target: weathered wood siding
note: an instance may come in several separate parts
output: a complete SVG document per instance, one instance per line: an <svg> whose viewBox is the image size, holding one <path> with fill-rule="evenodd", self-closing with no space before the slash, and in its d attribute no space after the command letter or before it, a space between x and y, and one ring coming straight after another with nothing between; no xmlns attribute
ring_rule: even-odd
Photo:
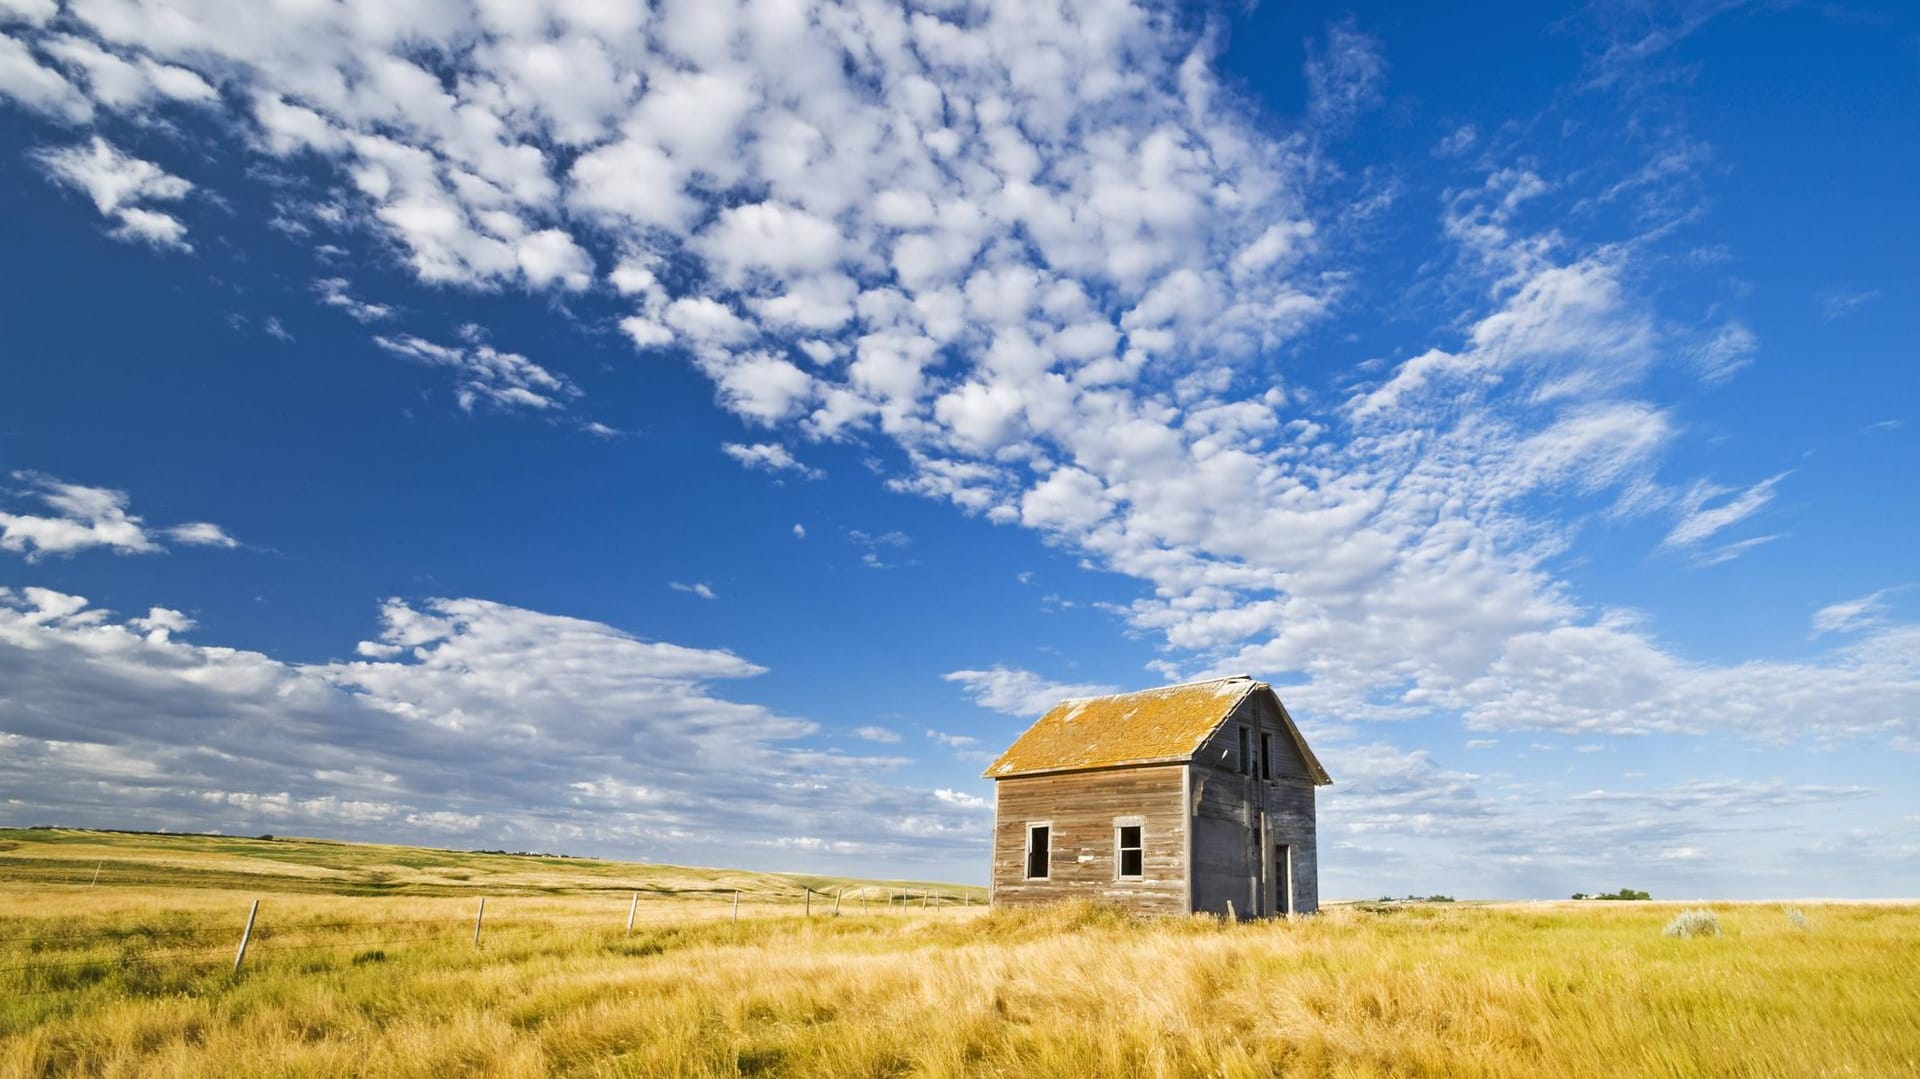
<svg viewBox="0 0 1920 1079"><path fill-rule="evenodd" d="M1124 903L1137 909L1165 913L1182 913L1188 904L1185 865L1187 824L1182 792L1186 765L1175 764L1008 778L996 781L996 818L992 872L992 901L995 905L1022 906L1074 897ZM1143 876L1139 879L1116 878L1115 825L1118 818L1140 818L1143 825ZM1026 880L1024 859L1028 823L1051 821L1050 880Z"/></svg>
<svg viewBox="0 0 1920 1079"><path fill-rule="evenodd" d="M1193 910L1225 914L1229 900L1238 917L1257 917L1285 911L1286 866L1276 863L1275 847L1283 843L1292 849L1293 912L1304 914L1318 910L1317 853L1314 786L1277 710L1264 694L1254 694L1204 743L1192 761L1189 785L1193 823ZM1242 774L1238 728L1246 726L1255 759ZM1264 732L1271 748L1270 778L1263 778L1256 764Z"/></svg>

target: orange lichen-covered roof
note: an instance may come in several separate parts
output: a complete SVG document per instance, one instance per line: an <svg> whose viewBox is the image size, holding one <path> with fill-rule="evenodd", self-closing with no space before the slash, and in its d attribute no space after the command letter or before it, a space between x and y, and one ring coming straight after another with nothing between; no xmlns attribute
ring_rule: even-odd
<svg viewBox="0 0 1920 1079"><path fill-rule="evenodd" d="M1110 696L1068 699L1051 709L1013 743L983 774L989 778L1044 772L1079 770L1133 764L1190 760L1204 741L1247 695L1264 684L1243 676L1169 686Z"/></svg>

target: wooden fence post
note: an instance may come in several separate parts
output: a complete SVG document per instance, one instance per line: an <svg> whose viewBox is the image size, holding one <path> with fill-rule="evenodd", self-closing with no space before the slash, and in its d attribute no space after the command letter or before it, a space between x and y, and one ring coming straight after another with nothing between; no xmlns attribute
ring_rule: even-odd
<svg viewBox="0 0 1920 1079"><path fill-rule="evenodd" d="M740 892L736 889L733 895L733 923L737 925L739 917Z"/></svg>
<svg viewBox="0 0 1920 1079"><path fill-rule="evenodd" d="M812 891L810 886L803 886L805 897L805 917L810 918L811 908L811 897Z"/></svg>
<svg viewBox="0 0 1920 1079"><path fill-rule="evenodd" d="M923 893L922 898L922 909L925 910L929 908L930 893Z"/></svg>
<svg viewBox="0 0 1920 1079"><path fill-rule="evenodd" d="M238 975L250 940L251 931L254 926L260 901L256 898L252 902L242 937L237 950L233 966L233 973Z"/></svg>
<svg viewBox="0 0 1920 1079"><path fill-rule="evenodd" d="M628 918L626 922L626 932L629 936L632 931L637 910L638 891L636 890L633 894Z"/></svg>
<svg viewBox="0 0 1920 1079"><path fill-rule="evenodd" d="M481 897L479 901L473 936L473 943L475 947L479 946L485 905L485 897Z"/></svg>
<svg viewBox="0 0 1920 1079"><path fill-rule="evenodd" d="M844 889L836 892L833 908L833 916L838 917L840 913L840 905L841 899Z"/></svg>

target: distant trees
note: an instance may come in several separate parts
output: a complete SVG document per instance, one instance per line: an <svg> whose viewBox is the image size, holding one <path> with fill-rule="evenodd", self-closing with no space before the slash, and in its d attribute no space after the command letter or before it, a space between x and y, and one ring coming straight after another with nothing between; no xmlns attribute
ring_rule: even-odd
<svg viewBox="0 0 1920 1079"><path fill-rule="evenodd" d="M1652 899L1650 894L1643 890L1622 887L1617 892L1592 894L1581 892L1576 892L1570 897L1574 900L1644 901Z"/></svg>

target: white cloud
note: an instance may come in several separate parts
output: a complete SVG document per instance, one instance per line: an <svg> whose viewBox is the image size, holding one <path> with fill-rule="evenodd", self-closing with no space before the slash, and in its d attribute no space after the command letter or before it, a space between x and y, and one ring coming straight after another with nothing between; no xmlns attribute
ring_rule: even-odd
<svg viewBox="0 0 1920 1079"><path fill-rule="evenodd" d="M55 181L85 192L102 215L119 222L112 234L120 238L185 251L192 249L184 240L186 227L174 217L139 204L153 201L172 202L184 198L194 187L190 182L166 172L154 163L126 154L96 135L84 146L37 150L34 155Z"/></svg>
<svg viewBox="0 0 1920 1079"><path fill-rule="evenodd" d="M839 260L843 243L833 224L802 209L771 201L730 208L701 236L696 246L730 284L743 284L749 272L758 269L781 275L828 269Z"/></svg>
<svg viewBox="0 0 1920 1079"><path fill-rule="evenodd" d="M122 491L64 483L53 478L17 471L12 478L28 483L28 492L59 515L52 516L0 513L0 549L25 554L31 561L47 554L65 554L100 546L121 553L146 553L161 549L145 529L141 518L127 514L128 495Z"/></svg>
<svg viewBox="0 0 1920 1079"><path fill-rule="evenodd" d="M1381 101L1387 66L1378 41L1358 30L1352 17L1330 24L1324 41L1310 42L1305 71L1308 87L1308 113L1315 123L1331 127L1343 126Z"/></svg>
<svg viewBox="0 0 1920 1079"><path fill-rule="evenodd" d="M792 531L795 538L804 540L807 536L807 532L805 528L802 524L797 523L793 525Z"/></svg>
<svg viewBox="0 0 1920 1079"><path fill-rule="evenodd" d="M1830 288L1820 292L1816 298L1825 321L1834 321L1847 317L1863 307L1883 297L1884 293L1879 289L1858 290L1842 288Z"/></svg>
<svg viewBox="0 0 1920 1079"><path fill-rule="evenodd" d="M161 536L186 545L236 547L238 543L216 524L198 522L153 529L141 517L128 512L129 496L125 491L69 483L38 473L17 470L10 477L25 486L13 496L33 500L53 511L51 515L0 511L0 549L24 555L31 562L50 554L65 555L100 547L121 554L155 553L164 549Z"/></svg>
<svg viewBox="0 0 1920 1079"><path fill-rule="evenodd" d="M207 546L234 549L239 543L216 524L205 522L192 522L167 528L164 533L175 542L193 546Z"/></svg>
<svg viewBox="0 0 1920 1079"><path fill-rule="evenodd" d="M1683 516L1664 540L1664 545L1670 548L1683 548L1696 546L1729 527L1741 522L1764 508L1772 501L1774 489L1789 473L1780 473L1738 492L1704 483L1695 485L1683 498ZM1712 507L1706 504L1729 494L1734 496Z"/></svg>
<svg viewBox="0 0 1920 1079"><path fill-rule="evenodd" d="M6 34L0 34L0 95L11 99L25 107L71 123L84 123L93 117L93 108L87 96L56 71L40 63L25 44Z"/></svg>
<svg viewBox="0 0 1920 1079"><path fill-rule="evenodd" d="M315 279L312 286L320 296L323 304L342 310L356 321L365 324L392 318L396 314L391 306L359 300L349 293L350 282L340 277Z"/></svg>
<svg viewBox="0 0 1920 1079"><path fill-rule="evenodd" d="M1567 626L1513 637L1483 676L1462 687L1470 725L1479 728L1525 728L1624 734L1665 732L1701 735L1734 732L1764 741L1783 742L1795 739L1895 741L1913 737L1920 714L1920 631L1911 625L1882 628L1828 653L1803 660L1753 661L1723 667L1684 661L1664 651L1644 633L1626 625Z"/></svg>
<svg viewBox="0 0 1920 1079"><path fill-rule="evenodd" d="M57 15L59 9L58 0L0 0L0 18L9 21L17 20L36 25L43 24L49 21Z"/></svg>
<svg viewBox="0 0 1920 1079"><path fill-rule="evenodd" d="M592 257L564 231L550 227L522 237L517 241L516 254L520 269L530 287L541 290L556 282L569 291L578 291L587 287L593 279L594 267Z"/></svg>
<svg viewBox="0 0 1920 1079"><path fill-rule="evenodd" d="M896 568L900 563L887 561L883 553L890 550L900 550L911 546L912 540L905 533L895 530L874 534L857 529L850 529L845 533L849 542L864 549L861 559L862 564L870 568L882 570Z"/></svg>
<svg viewBox="0 0 1920 1079"><path fill-rule="evenodd" d="M985 670L961 670L943 674L943 680L961 685L976 704L984 708L1023 718L1037 717L1067 698L1097 696L1117 692L1117 687L1094 683L1067 683L1052 681L1030 671L996 665Z"/></svg>
<svg viewBox="0 0 1920 1079"><path fill-rule="evenodd" d="M1571 796L1571 801L1578 803L1624 803L1662 811L1702 810L1717 814L1743 814L1773 812L1799 807L1862 798L1874 792L1861 786L1791 785L1779 780L1762 781L1716 779L1691 781L1674 787L1643 791L1618 791L1596 790Z"/></svg>
<svg viewBox="0 0 1920 1079"><path fill-rule="evenodd" d="M144 56L130 60L109 51L86 39L68 35L55 35L43 40L44 50L72 72L81 75L94 102L107 109L138 110L159 99L205 104L218 100L218 94L214 87L198 74L186 68L158 63Z"/></svg>
<svg viewBox="0 0 1920 1079"><path fill-rule="evenodd" d="M902 741L901 736L896 732L883 727L870 725L857 728L853 733L858 737L868 741L893 744Z"/></svg>
<svg viewBox="0 0 1920 1079"><path fill-rule="evenodd" d="M1703 380L1709 383L1723 382L1741 369L1749 365L1758 347L1758 340L1755 334L1742 323L1735 321L1722 326L1715 334L1696 349L1693 357Z"/></svg>
<svg viewBox="0 0 1920 1079"><path fill-rule="evenodd" d="M1461 125L1444 137L1435 145L1434 154L1440 157L1455 157L1463 154L1470 150L1478 143L1480 134L1476 126L1469 123Z"/></svg>
<svg viewBox="0 0 1920 1079"><path fill-rule="evenodd" d="M673 331L653 320L638 316L622 319L619 325L636 347L645 348L666 345L675 339Z"/></svg>
<svg viewBox="0 0 1920 1079"><path fill-rule="evenodd" d="M941 802L966 810L985 810L991 808L992 803L979 796L949 789L942 788L934 790L933 795Z"/></svg>
<svg viewBox="0 0 1920 1079"><path fill-rule="evenodd" d="M293 665L254 651L184 642L192 620L163 607L123 623L77 596L31 588L0 593L0 782L16 811L65 820L123 820L131 812L155 827L258 831L265 820L363 838L405 840L429 829L463 845L587 851L684 859L801 830L894 862L936 861L978 849L983 834L974 808L928 791L888 785L874 777L901 762L812 748L813 723L715 695L711 683L754 677L762 668L729 652L646 641L603 624L470 599L386 603L370 659Z"/></svg>
<svg viewBox="0 0 1920 1079"><path fill-rule="evenodd" d="M374 336L374 343L387 352L422 364L452 370L456 379L455 399L462 410L470 412L479 404L505 410L564 410L568 401L581 393L567 378L557 375L520 354L500 351L476 339L466 346L439 345L412 335Z"/></svg>
<svg viewBox="0 0 1920 1079"><path fill-rule="evenodd" d="M723 452L745 468L776 473L790 470L805 479L814 480L824 478L825 473L796 459L786 447L778 444L763 443L757 444L725 443L722 447Z"/></svg>
<svg viewBox="0 0 1920 1079"><path fill-rule="evenodd" d="M701 297L677 299L667 309L666 320L669 325L696 341L724 346L743 343L753 336L752 326L734 314L724 303Z"/></svg>
<svg viewBox="0 0 1920 1079"><path fill-rule="evenodd" d="M718 597L711 586L704 582L688 583L673 581L669 583L669 589L694 595L707 600L714 600Z"/></svg>
<svg viewBox="0 0 1920 1079"><path fill-rule="evenodd" d="M1884 623L1891 612L1884 599L1891 589L1883 589L1868 595L1827 605L1816 611L1811 620L1813 629L1816 635L1874 628Z"/></svg>

